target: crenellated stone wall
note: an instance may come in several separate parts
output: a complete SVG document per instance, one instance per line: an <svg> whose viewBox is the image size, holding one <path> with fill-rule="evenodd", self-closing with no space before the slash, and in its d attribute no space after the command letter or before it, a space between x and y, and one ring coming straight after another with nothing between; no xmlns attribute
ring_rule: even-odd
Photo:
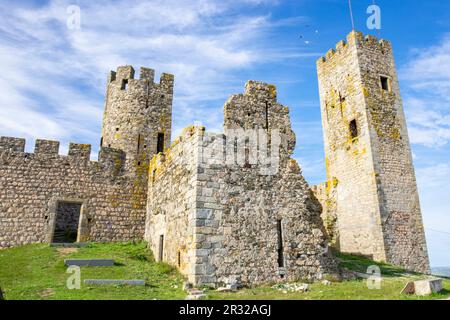
<svg viewBox="0 0 450 320"><path fill-rule="evenodd" d="M34 154L24 152L25 140L16 138L0 137L0 248L40 242L52 242L59 202L77 203L82 205L78 236L78 241L121 241L141 239L144 231L146 194L136 187L135 180L124 172L125 155L122 151L108 148L101 148L98 161L89 161L91 145L81 144L70 144L68 156L58 155L59 143L55 141L37 140Z"/></svg>

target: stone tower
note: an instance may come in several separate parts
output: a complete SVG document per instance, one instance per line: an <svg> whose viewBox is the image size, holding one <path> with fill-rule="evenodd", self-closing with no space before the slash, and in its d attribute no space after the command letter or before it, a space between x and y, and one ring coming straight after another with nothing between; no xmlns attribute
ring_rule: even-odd
<svg viewBox="0 0 450 320"><path fill-rule="evenodd" d="M332 221L337 245L342 252L366 255L378 261L385 261L418 272L429 272L429 264L415 175L410 146L391 44L385 40L378 41L375 37L353 31L348 36L346 41L341 41L321 59L317 63L326 159L327 183L314 189L324 207L325 221Z"/></svg>
<svg viewBox="0 0 450 320"><path fill-rule="evenodd" d="M135 72L132 66L122 66L117 68L117 72L111 71L108 78L101 141L101 146L124 150L126 154L126 169L131 173L139 172L146 176L149 161L153 156L170 145L171 135L171 123L174 75L162 73L160 83L154 83L154 70L146 68L140 68L140 79L133 78Z"/></svg>

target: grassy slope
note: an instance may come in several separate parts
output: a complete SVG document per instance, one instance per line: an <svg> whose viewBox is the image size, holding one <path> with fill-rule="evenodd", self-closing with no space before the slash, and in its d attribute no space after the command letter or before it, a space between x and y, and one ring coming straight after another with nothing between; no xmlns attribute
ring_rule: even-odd
<svg viewBox="0 0 450 320"><path fill-rule="evenodd" d="M55 248L51 248L47 245L29 245L0 251L0 285L5 292L6 299L182 299L186 296L182 289L183 278L171 267L162 263L155 263L152 256L148 253L145 244L137 244L117 243L115 244L92 244L86 248L81 248L72 253L62 253ZM113 267L81 267L81 274L82 281L80 290L67 290L66 281L70 274L67 275L63 260L68 258L114 258L117 265ZM118 286L88 286L83 283L83 279L146 279L146 287Z"/></svg>
<svg viewBox="0 0 450 320"><path fill-rule="evenodd" d="M164 263L156 263L144 244L117 243L115 244L92 244L86 248L79 248L76 253L66 249L51 248L47 245L30 245L0 251L0 285L3 289L7 299L183 299L186 295L182 290L183 277L174 269ZM368 290L364 279L339 283L334 283L330 286L325 286L320 283L312 284L309 293L289 293L285 294L268 286L243 289L236 293L221 293L211 290L207 292L210 299L368 299L440 299L450 297L450 281L444 281L445 289L443 293L424 298L413 296L403 296L398 294L407 281L424 277L420 275L405 275L403 270L388 265L378 264L381 268L383 279L381 290ZM87 286L82 283L80 290L69 290L65 287L68 276L63 260L69 258L114 258L118 264L113 267L81 267L81 279L146 279L146 287L118 286ZM367 271L367 266L374 264L372 261L362 258L344 255L339 255L343 266L349 269L363 273Z"/></svg>
<svg viewBox="0 0 450 320"><path fill-rule="evenodd" d="M215 299L266 299L270 300L275 299L322 300L420 300L443 299L450 297L450 280L444 281L444 290L440 293L425 297L420 297L413 295L401 295L400 292L408 281L424 279L429 277L423 275L406 273L403 269L382 263L377 263L381 270L382 280L380 290L369 290L367 286L367 279L362 279L333 283L328 287L319 282L310 285L310 290L305 293L289 293L285 294L268 286L264 286L241 290L236 293L223 293L211 292L208 298ZM362 257L340 254L337 255L341 262L341 267L361 273L366 273L368 267L375 264L373 261Z"/></svg>

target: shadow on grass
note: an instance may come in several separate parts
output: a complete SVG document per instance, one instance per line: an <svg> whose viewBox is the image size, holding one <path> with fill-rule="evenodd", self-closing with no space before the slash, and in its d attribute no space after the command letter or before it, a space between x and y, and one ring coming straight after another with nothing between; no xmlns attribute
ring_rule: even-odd
<svg viewBox="0 0 450 320"><path fill-rule="evenodd" d="M408 271L400 267L395 266L388 264L380 262L376 262L366 257L362 256L352 255L335 252L335 256L339 259L339 267L348 269L355 272L362 273L367 273L368 268L375 265L379 267L383 277L401 277L406 275L411 276L419 276L423 274Z"/></svg>
<svg viewBox="0 0 450 320"><path fill-rule="evenodd" d="M119 262L114 262L114 266L122 267L127 265L126 264Z"/></svg>

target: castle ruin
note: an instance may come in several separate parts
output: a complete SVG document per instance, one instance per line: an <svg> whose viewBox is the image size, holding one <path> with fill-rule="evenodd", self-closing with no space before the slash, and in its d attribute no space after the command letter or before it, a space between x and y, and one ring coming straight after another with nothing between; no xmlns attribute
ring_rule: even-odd
<svg viewBox="0 0 450 320"><path fill-rule="evenodd" d="M225 103L223 133L212 133L199 126L187 127L171 144L171 124L174 76L164 73L156 84L153 69L142 68L136 80L132 66L120 67L109 75L98 161L90 161L91 145L70 143L68 155L59 155L58 141L37 140L34 153L25 153L25 139L0 137L0 248L43 242L127 241L146 239L157 260L173 264L195 285L218 285L224 283L252 284L301 279L318 279L337 272L337 263L329 249L329 242L343 252L368 255L376 260L393 263L414 271L429 272L429 265L413 165L391 46L389 42L353 32L318 63L318 68L327 168L327 182L310 189L292 155L296 141L290 122L289 109L278 102L276 86L254 81L246 82L244 93L232 95Z"/></svg>

